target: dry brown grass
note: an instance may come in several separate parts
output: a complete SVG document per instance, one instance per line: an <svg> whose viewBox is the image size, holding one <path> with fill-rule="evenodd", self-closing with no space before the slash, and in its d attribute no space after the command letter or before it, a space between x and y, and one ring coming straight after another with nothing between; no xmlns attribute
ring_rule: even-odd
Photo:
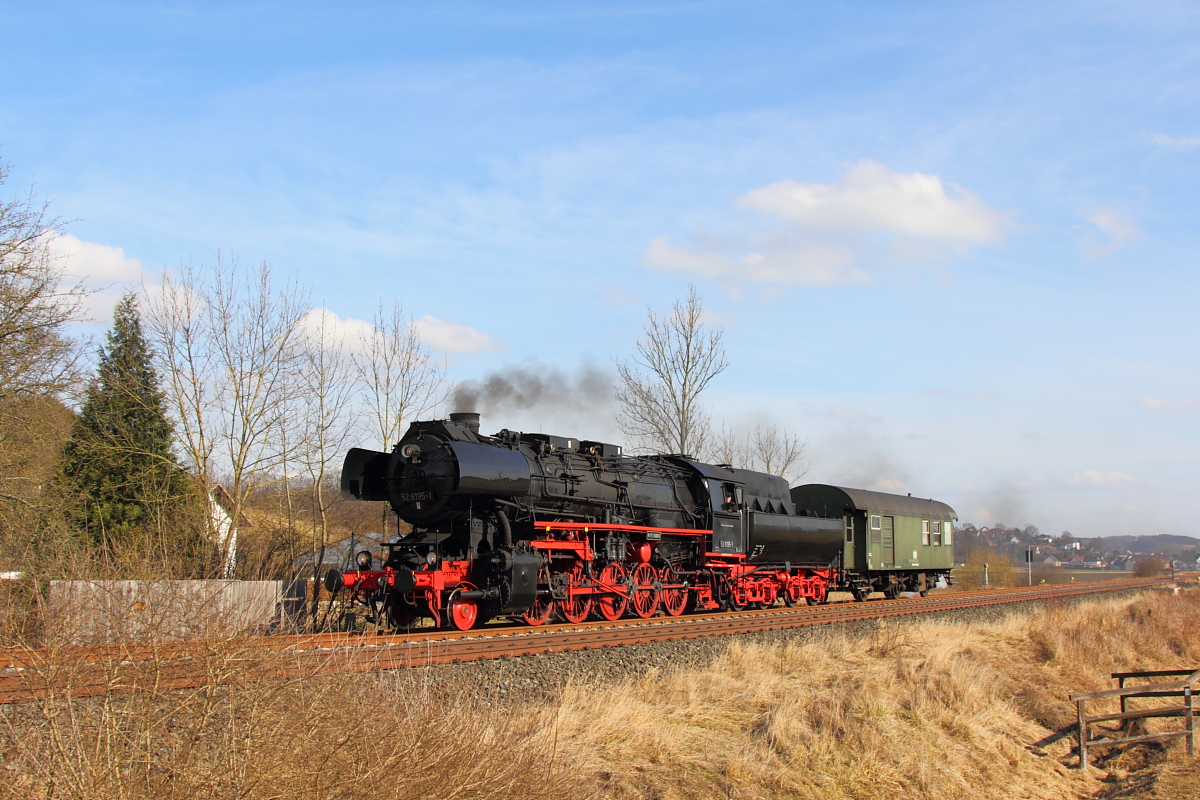
<svg viewBox="0 0 1200 800"><path fill-rule="evenodd" d="M18 706L0 706L0 797L43 798L371 798L557 798L566 795L573 780L569 758L556 752L553 718L544 711L505 717L478 707L468 694L446 690L433 671L396 672L375 676L310 677L287 680L255 680L272 665L248 653L215 647L206 659L212 676L223 683L190 690L163 691L155 688L155 664L141 671L140 690L87 699L54 697ZM69 684L72 676L47 668L58 687Z"/></svg>
<svg viewBox="0 0 1200 800"><path fill-rule="evenodd" d="M1110 671L1200 666L1200 640L1191 634L1200 622L1200 597L1155 596L1060 607L991 624L918 623L910 625L880 625L872 636L856 639L835 633L812 642L791 646L733 645L707 670L646 675L641 681L606 690L577 684L565 693L559 713L561 736L574 752L585 754L606 795L614 797L985 798L1057 798L1086 796L1101 786L1096 777L1068 768L1072 736L1040 748L1032 745L1073 720L1074 707L1065 700L1068 692L1111 687ZM1139 762L1112 752L1104 768L1130 768Z"/></svg>
<svg viewBox="0 0 1200 800"><path fill-rule="evenodd" d="M0 797L139 798L195 797L432 798L537 797L676 798L1054 798L1155 796L1155 773L1137 772L1149 760L1162 760L1162 788L1187 796L1199 786L1200 774L1176 744L1165 750L1107 751L1088 775L1074 769L1073 735L1036 745L1075 718L1068 692L1109 687L1112 670L1200 667L1200 592L1053 606L990 623L915 622L879 624L869 636L853 637L835 630L786 646L734 642L707 668L647 672L634 682L576 681L551 703L538 700L499 708L476 702L472 683L434 668L369 676L260 679L273 665L228 645L215 645L206 662L223 684L178 692L153 688L162 665L148 665L140 679L146 690L86 700L57 697L26 705L0 707ZM1103 782L1130 770L1148 788L1140 795L1135 783Z"/></svg>

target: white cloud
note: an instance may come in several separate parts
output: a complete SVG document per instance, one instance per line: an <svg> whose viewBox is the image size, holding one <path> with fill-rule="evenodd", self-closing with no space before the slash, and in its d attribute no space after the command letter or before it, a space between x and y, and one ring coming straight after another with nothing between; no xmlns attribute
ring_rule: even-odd
<svg viewBox="0 0 1200 800"><path fill-rule="evenodd" d="M1097 209L1087 216L1084 237L1085 255L1092 257L1114 251L1143 236L1144 232L1137 222L1121 212L1111 209Z"/></svg>
<svg viewBox="0 0 1200 800"><path fill-rule="evenodd" d="M438 319L430 315L425 315L414 322L419 335L424 342L431 347L449 352L485 352L499 349L499 345L489 336L469 326L452 321Z"/></svg>
<svg viewBox="0 0 1200 800"><path fill-rule="evenodd" d="M335 338L341 338L346 348L350 350L358 350L362 342L373 334L372 324L367 321L348 317L344 319L334 312L324 307L318 307L310 310L301 320L299 326L300 332L307 338L313 341L319 340L323 327L326 335Z"/></svg>
<svg viewBox="0 0 1200 800"><path fill-rule="evenodd" d="M87 316L98 322L110 319L113 308L127 289L139 285L147 275L139 259L127 256L122 248L84 241L71 234L51 234L48 243L50 254L57 260L64 271L65 282L72 284L81 282L92 291L83 305Z"/></svg>
<svg viewBox="0 0 1200 800"><path fill-rule="evenodd" d="M1178 150L1188 150L1200 147L1200 137L1187 137L1179 138L1157 133L1150 135L1150 141L1154 144Z"/></svg>
<svg viewBox="0 0 1200 800"><path fill-rule="evenodd" d="M1144 398L1140 404L1142 408L1156 412L1189 411L1200 410L1200 402L1187 400L1183 401L1169 401L1153 398Z"/></svg>
<svg viewBox="0 0 1200 800"><path fill-rule="evenodd" d="M1069 486L1116 486L1136 484L1141 483L1136 477L1117 471L1104 471L1094 468L1089 468L1080 473L1064 478L1063 483Z"/></svg>
<svg viewBox="0 0 1200 800"><path fill-rule="evenodd" d="M412 323L419 337L424 344L434 349L457 353L490 351L499 349L498 344L490 337L472 327L451 321L441 320L428 314ZM327 308L319 307L310 310L300 321L301 333L310 338L318 337L322 324L334 335L342 337L348 349L357 350L373 335L373 325L368 321L349 317L343 318Z"/></svg>
<svg viewBox="0 0 1200 800"><path fill-rule="evenodd" d="M82 280L93 286L105 286L113 283L138 280L142 275L142 266L139 259L126 256L123 248L84 241L70 234L52 235L49 244L51 254L62 261L62 266L67 274Z"/></svg>
<svg viewBox="0 0 1200 800"><path fill-rule="evenodd" d="M869 277L862 271L853 266L854 254L845 247L815 243L789 243L766 248L761 252L753 252L736 259L709 252L680 247L670 244L666 235L654 239L643 255L644 262L651 266L711 278L742 279L757 282L783 284L810 284L825 285L868 281Z"/></svg>
<svg viewBox="0 0 1200 800"><path fill-rule="evenodd" d="M944 243L991 244L1000 242L1006 217L988 207L976 196L956 184L944 182L937 176L918 172L898 173L879 163L868 159L858 163L833 184L802 183L788 179L749 192L737 200L739 206L766 211L809 229L855 233L888 232L902 236Z"/></svg>
<svg viewBox="0 0 1200 800"><path fill-rule="evenodd" d="M665 235L654 238L642 256L646 265L704 277L769 284L811 284L824 285L868 282L872 276L858 264L866 257L895 262L923 262L943 258L947 252L961 252L973 245L999 243L1008 220L973 194L934 175L917 172L900 174L877 162L865 159L852 167L833 184L803 183L787 179L753 190L737 199L736 206L767 212L791 224L791 229L760 231L750 240L729 240L695 248L673 246ZM718 241L713 237L699 235L697 242Z"/></svg>

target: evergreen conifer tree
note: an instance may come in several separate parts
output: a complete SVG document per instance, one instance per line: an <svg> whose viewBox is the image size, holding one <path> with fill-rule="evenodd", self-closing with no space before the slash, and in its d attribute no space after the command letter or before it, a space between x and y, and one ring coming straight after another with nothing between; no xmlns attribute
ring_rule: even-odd
<svg viewBox="0 0 1200 800"><path fill-rule="evenodd" d="M132 530L152 524L170 501L179 498L186 488L185 475L175 460L172 450L172 431L164 412L164 399L146 339L143 335L136 294L128 292L115 307L113 326L100 350L97 374L88 389L84 405L75 420L61 460L59 480L75 489L81 502L80 519L91 540L99 544L118 542L129 537Z"/></svg>

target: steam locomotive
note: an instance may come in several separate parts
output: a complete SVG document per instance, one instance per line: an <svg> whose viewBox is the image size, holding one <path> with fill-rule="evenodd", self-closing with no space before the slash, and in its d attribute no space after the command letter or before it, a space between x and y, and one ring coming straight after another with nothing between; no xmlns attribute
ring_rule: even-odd
<svg viewBox="0 0 1200 800"><path fill-rule="evenodd" d="M824 486L789 488L787 481L772 475L701 462L683 455L627 456L617 444L506 430L482 436L477 413L455 413L447 420L414 422L391 453L352 448L344 460L340 490L345 499L387 502L412 531L385 544L386 556L378 566L369 552L359 553L352 571L330 570L324 582L329 591L350 592L348 602L385 627L403 630L425 617L438 627L466 630L503 615L536 626L555 618L578 624L594 615L607 620L711 610L827 602L838 591L844 600L894 596L904 590L925 591L932 581L949 575L949 565L896 560L898 530L911 514L877 514L867 495L905 498ZM950 533L953 511L943 504L907 497L916 508ZM891 520L891 542L884 542L883 520Z"/></svg>

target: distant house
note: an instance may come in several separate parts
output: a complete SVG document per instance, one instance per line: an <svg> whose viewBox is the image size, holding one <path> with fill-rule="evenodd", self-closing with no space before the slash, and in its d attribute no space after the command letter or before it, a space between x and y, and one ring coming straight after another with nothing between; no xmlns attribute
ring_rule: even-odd
<svg viewBox="0 0 1200 800"><path fill-rule="evenodd" d="M220 484L216 484L209 490L209 504L211 529L218 547L224 551L221 573L222 579L233 579L236 566L238 531L252 526L245 514L240 514L236 525L233 518L236 504L225 488Z"/></svg>
<svg viewBox="0 0 1200 800"><path fill-rule="evenodd" d="M1046 566L1057 567L1062 566L1062 562L1057 559L1054 555L1049 555L1051 556L1046 557L1043 563Z"/></svg>

